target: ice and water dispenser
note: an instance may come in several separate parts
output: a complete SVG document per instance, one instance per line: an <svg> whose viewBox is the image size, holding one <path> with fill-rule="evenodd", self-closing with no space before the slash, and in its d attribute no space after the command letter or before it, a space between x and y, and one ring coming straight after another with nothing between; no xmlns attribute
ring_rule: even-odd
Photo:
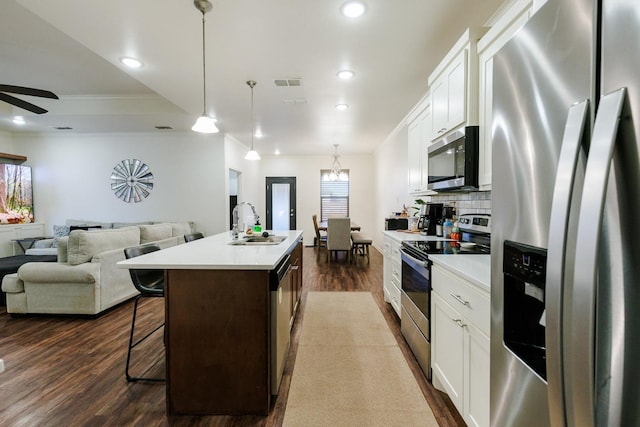
<svg viewBox="0 0 640 427"><path fill-rule="evenodd" d="M504 241L504 248L503 272L504 278L504 320L504 344L525 363L541 377L546 380L545 313L545 287L547 250L511 241Z"/></svg>

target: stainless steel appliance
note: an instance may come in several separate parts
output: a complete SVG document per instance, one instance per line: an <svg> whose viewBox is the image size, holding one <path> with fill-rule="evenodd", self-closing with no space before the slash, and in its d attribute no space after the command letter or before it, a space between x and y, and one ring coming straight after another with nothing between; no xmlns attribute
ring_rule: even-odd
<svg viewBox="0 0 640 427"><path fill-rule="evenodd" d="M637 425L640 418L637 391L640 378L640 309L640 243L638 239L640 206L640 148L637 138L640 133L640 3L636 0L549 0L493 59L494 77L492 210L491 381L491 425L613 426Z"/></svg>
<svg viewBox="0 0 640 427"><path fill-rule="evenodd" d="M290 254L286 256L275 269L270 272L270 302L271 310L270 315L271 319L270 338L271 343L270 348L270 378L271 394L277 394L282 377L286 356L289 348L290 340L290 322L292 314L291 297L291 274L292 268Z"/></svg>
<svg viewBox="0 0 640 427"><path fill-rule="evenodd" d="M437 222L443 215L443 204L433 203L427 203L422 205L419 219L417 228L421 231L421 234L428 235L436 235L436 226Z"/></svg>
<svg viewBox="0 0 640 427"><path fill-rule="evenodd" d="M401 249L402 268L401 279L401 331L427 378L431 380L430 347L430 305L431 283L431 262L428 256L436 254L441 255L486 254L490 253L490 216L482 214L476 215L463 215L459 222L462 238L461 242L439 239L407 241L403 241Z"/></svg>
<svg viewBox="0 0 640 427"><path fill-rule="evenodd" d="M428 149L428 170L429 174L427 188L436 191L470 191L478 189L479 147L479 126L466 126L446 136L430 145Z"/></svg>

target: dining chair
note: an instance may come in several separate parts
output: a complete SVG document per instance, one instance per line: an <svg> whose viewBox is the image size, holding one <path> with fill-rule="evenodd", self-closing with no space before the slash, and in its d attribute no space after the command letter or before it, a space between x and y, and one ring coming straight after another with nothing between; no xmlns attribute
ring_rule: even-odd
<svg viewBox="0 0 640 427"><path fill-rule="evenodd" d="M313 214L312 216L316 237L316 244L318 248L319 249L324 247L326 248L327 239L327 235L325 234L321 234L319 228L316 214Z"/></svg>
<svg viewBox="0 0 640 427"><path fill-rule="evenodd" d="M347 254L347 259L349 263L351 259L351 243L350 218L328 218L327 231L327 259L330 263L332 253L338 251L345 251Z"/></svg>
<svg viewBox="0 0 640 427"><path fill-rule="evenodd" d="M143 337L134 342L134 334L137 311L139 302L141 298L150 297L164 297L164 270L129 269L130 275L135 288L140 292L135 298L126 363L125 375L128 382L142 381L161 382L165 382L164 378L135 377L130 375L129 371L132 349L145 340L155 332L164 326L164 322L149 332ZM144 245L126 248L124 250L125 257L128 259L156 251L161 250L158 244L147 244Z"/></svg>

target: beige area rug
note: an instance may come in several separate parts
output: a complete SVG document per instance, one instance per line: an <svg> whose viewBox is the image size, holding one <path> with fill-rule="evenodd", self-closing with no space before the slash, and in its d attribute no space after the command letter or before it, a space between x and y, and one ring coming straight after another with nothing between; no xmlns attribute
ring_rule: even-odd
<svg viewBox="0 0 640 427"><path fill-rule="evenodd" d="M434 426L438 425L396 341L370 292L308 292L298 350L287 403L283 425L293 427L306 426Z"/></svg>

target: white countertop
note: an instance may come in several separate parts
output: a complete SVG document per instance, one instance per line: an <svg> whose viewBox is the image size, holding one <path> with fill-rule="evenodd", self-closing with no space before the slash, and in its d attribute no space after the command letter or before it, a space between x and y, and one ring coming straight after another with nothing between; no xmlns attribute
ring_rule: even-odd
<svg viewBox="0 0 640 427"><path fill-rule="evenodd" d="M454 273L475 284L484 290L490 292L491 286L491 256L482 254L469 254L464 256L456 255L429 255L429 259L434 263L448 269Z"/></svg>
<svg viewBox="0 0 640 427"><path fill-rule="evenodd" d="M491 276L490 268L491 264L490 255L472 254L462 256L456 255L438 255L430 254L429 259L433 262L446 268L458 275L475 284L485 290L490 292ZM441 237L433 236L428 236L417 233L409 233L401 231L384 230L383 234L399 242L411 240L416 241L430 241L445 240Z"/></svg>
<svg viewBox="0 0 640 427"><path fill-rule="evenodd" d="M296 245L301 238L303 231L295 230L269 231L269 233L279 236L287 236L286 240L276 245L228 245L232 241L231 232L226 232L193 241L119 262L118 267L123 268L150 269L204 269L257 270L271 270L275 268L283 257L287 253Z"/></svg>
<svg viewBox="0 0 640 427"><path fill-rule="evenodd" d="M431 235L424 235L419 233L403 231L388 230L384 230L383 234L399 242L408 240L417 241L429 241L446 240L441 237Z"/></svg>

